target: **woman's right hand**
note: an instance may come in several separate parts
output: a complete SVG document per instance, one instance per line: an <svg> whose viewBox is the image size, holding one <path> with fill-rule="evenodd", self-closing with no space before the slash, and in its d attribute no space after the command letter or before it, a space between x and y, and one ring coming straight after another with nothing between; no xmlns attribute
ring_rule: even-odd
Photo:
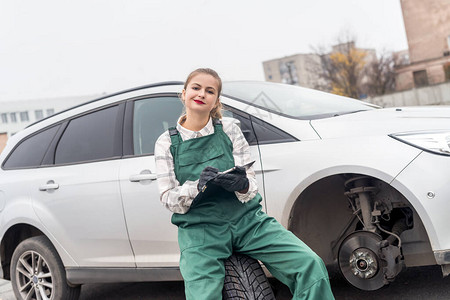
<svg viewBox="0 0 450 300"><path fill-rule="evenodd" d="M216 168L209 166L208 166L204 168L200 175L199 181L197 187L199 191L202 191L204 187L207 183L208 182L216 177L217 177L219 170Z"/></svg>

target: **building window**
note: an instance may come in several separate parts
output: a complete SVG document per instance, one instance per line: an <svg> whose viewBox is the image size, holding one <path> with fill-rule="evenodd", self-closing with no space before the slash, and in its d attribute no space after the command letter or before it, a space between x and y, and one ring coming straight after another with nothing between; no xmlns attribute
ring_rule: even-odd
<svg viewBox="0 0 450 300"><path fill-rule="evenodd" d="M23 122L28 122L29 120L28 112L26 111L22 112L20 112L20 120Z"/></svg>
<svg viewBox="0 0 450 300"><path fill-rule="evenodd" d="M53 108L49 109L46 110L47 117L53 115L55 113Z"/></svg>
<svg viewBox="0 0 450 300"><path fill-rule="evenodd" d="M413 72L413 75L415 87L419 87L426 86L429 84L426 70L421 70Z"/></svg>
<svg viewBox="0 0 450 300"><path fill-rule="evenodd" d="M17 119L16 112L12 112L11 114L10 112L10 118L12 123L17 123Z"/></svg>
<svg viewBox="0 0 450 300"><path fill-rule="evenodd" d="M1 116L2 123L8 123L7 113L6 115L6 113L2 113Z"/></svg>
<svg viewBox="0 0 450 300"><path fill-rule="evenodd" d="M444 68L445 78L446 81L450 81L450 63L446 63L443 67Z"/></svg>
<svg viewBox="0 0 450 300"><path fill-rule="evenodd" d="M43 110L35 110L35 119L38 120L44 119L43 118Z"/></svg>
<svg viewBox="0 0 450 300"><path fill-rule="evenodd" d="M282 83L294 85L298 85L299 83L296 66L294 61L291 61L287 62L280 62L279 67L280 74L282 79L281 78Z"/></svg>

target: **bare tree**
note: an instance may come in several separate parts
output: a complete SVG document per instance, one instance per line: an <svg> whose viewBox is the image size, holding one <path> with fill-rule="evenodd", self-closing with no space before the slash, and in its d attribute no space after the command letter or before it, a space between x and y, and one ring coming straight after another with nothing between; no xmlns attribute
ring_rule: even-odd
<svg viewBox="0 0 450 300"><path fill-rule="evenodd" d="M375 50L367 49L360 49L355 46L355 38L348 33L344 32L338 40L338 44L332 47L332 51L325 51L325 47L321 46L313 49L314 53L321 59L310 62L311 67L309 71L320 75L321 80L316 83L314 88L341 95L358 99L366 95L372 96L384 94L395 90L395 73L394 68L395 62L395 58L392 53L384 52L377 58Z"/></svg>
<svg viewBox="0 0 450 300"><path fill-rule="evenodd" d="M381 95L391 92L395 91L395 66L396 58L394 54L385 51L375 60L368 64L365 71L368 78L368 81L365 88L370 96L374 96Z"/></svg>
<svg viewBox="0 0 450 300"><path fill-rule="evenodd" d="M323 47L317 48L314 53L320 57L320 64L311 64L313 67L312 72L318 72L322 80L316 84L315 88L337 94L354 98L358 98L362 92L362 83L364 75L364 68L366 64L366 59L367 55L366 51L356 48L353 39L334 46L332 51L327 53L325 52Z"/></svg>
<svg viewBox="0 0 450 300"><path fill-rule="evenodd" d="M361 93L361 84L365 62L366 53L363 51L358 49L354 46L354 42L347 42L349 43L340 44L334 47L334 51L326 58L328 66L328 70L325 73L331 81L332 93L333 93L354 98L358 98Z"/></svg>

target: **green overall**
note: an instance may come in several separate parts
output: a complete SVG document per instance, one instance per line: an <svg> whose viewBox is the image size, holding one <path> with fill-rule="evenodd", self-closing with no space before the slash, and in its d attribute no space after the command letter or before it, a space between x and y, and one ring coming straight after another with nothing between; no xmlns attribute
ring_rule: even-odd
<svg viewBox="0 0 450 300"><path fill-rule="evenodd" d="M192 204L190 210L185 214L173 214L172 223L178 226L178 240L181 252L180 269L185 282L186 299L197 300L205 299L212 300L221 299L225 273L224 262L234 252L242 253L261 261L276 278L288 286L295 299L318 299L322 300L333 299L327 272L323 262L310 248L275 220L264 213L260 204L261 198L259 194L247 203L241 203L233 192L228 192L217 186L215 192L207 194L207 187L204 197ZM213 134L184 141L176 129L171 127L170 131L172 145L170 149L173 156L176 176L181 185L187 180L196 181L206 166L213 166L222 171L234 167L233 144L222 128L222 124L216 122Z"/></svg>

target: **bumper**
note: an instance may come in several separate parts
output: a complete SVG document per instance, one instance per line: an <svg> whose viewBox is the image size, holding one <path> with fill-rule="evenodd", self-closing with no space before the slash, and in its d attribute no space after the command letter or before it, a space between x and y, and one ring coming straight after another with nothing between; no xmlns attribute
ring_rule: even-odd
<svg viewBox="0 0 450 300"><path fill-rule="evenodd" d="M438 251L434 251L434 254L437 264L442 265L450 264L450 250L440 250Z"/></svg>

